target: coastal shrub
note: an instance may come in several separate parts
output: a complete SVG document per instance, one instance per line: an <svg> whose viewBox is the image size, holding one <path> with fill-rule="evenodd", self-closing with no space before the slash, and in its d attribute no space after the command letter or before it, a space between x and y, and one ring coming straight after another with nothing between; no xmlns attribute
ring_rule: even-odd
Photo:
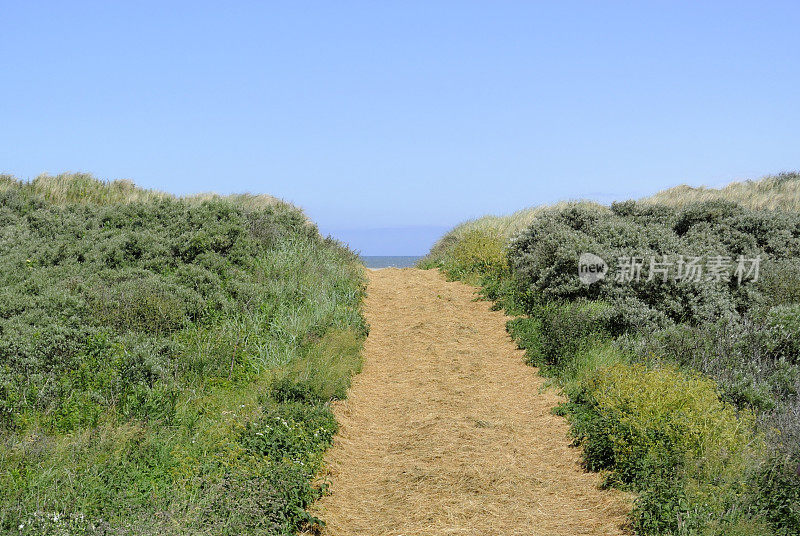
<svg viewBox="0 0 800 536"><path fill-rule="evenodd" d="M458 242L453 249L452 258L444 267L445 272L453 278L475 278L479 279L483 277L496 278L503 274L507 269L507 260L504 241L499 234L483 231L478 229L467 232Z"/></svg>
<svg viewBox="0 0 800 536"><path fill-rule="evenodd" d="M721 519L744 500L745 490L742 484L748 473L751 454L759 440L754 434L752 417L740 414L720 399L715 385L712 381L667 367L651 369L642 365L621 363L598 368L583 381L580 392L573 397L574 433L583 447L587 467L593 470L608 469L609 479L642 492L633 515L636 526L646 534L676 534L700 529L712 521Z"/></svg>
<svg viewBox="0 0 800 536"><path fill-rule="evenodd" d="M765 323L766 339L768 346L767 350L776 357L785 359L792 364L800 364L800 304L774 306L767 314Z"/></svg>
<svg viewBox="0 0 800 536"><path fill-rule="evenodd" d="M757 181L738 182L719 190L681 186L644 201L614 202L610 207L580 202L524 210L507 217L488 216L459 225L441 239L422 263L427 267L456 266L452 253L469 231L495 232L508 239L508 273L480 281L482 295L515 316L506 326L531 363L556 380L570 400L556 411L569 416L588 469L605 471L608 483L637 491L637 500L630 519L637 534L790 535L799 532L797 511L800 470L800 371L798 339L800 290L800 215L797 210L798 173L787 173ZM584 252L600 256L609 266L605 277L589 286L579 282L578 257ZM725 261L719 277L704 264L700 277L677 277L693 257ZM649 278L649 259L668 262L665 274ZM758 271L738 272L740 258L758 259ZM607 315L592 315L594 306Z"/></svg>
<svg viewBox="0 0 800 536"><path fill-rule="evenodd" d="M733 183L721 189L705 188L694 188L684 185L669 189L641 201L628 201L612 203L610 210L644 229L656 224L671 229L677 221L679 212L684 207L710 201L721 201L737 203L751 213L758 212L763 215L757 220L768 222L783 211L791 215L800 211L800 174L796 172L786 172L756 180L750 180ZM418 265L423 268L442 267L452 255L452 249L457 245L464 234L474 229L498 234L508 241L541 217L542 213L575 205L575 202L562 202L552 206L537 206L523 209L508 215L500 216L485 216L459 224L438 240L429 253ZM779 233L774 238L779 241L786 238ZM742 226L751 225L745 216ZM798 234L796 227L791 232L795 238ZM789 301L800 301L797 297Z"/></svg>
<svg viewBox="0 0 800 536"><path fill-rule="evenodd" d="M718 382L723 398L740 408L748 408L760 413L769 413L780 410L797 398L800 367L785 357L773 352L777 339L772 335L764 324L748 319L735 321L721 321L698 326L678 325L655 331L647 336L636 335L620 338L617 342L624 351L634 354L641 360L645 360L650 356L658 356L662 360L704 373Z"/></svg>
<svg viewBox="0 0 800 536"><path fill-rule="evenodd" d="M541 365L543 352L542 345L542 338L541 319L537 317L522 316L518 316L509 320L506 324L506 329L517 344L520 349L526 350L526 360L528 364L535 365Z"/></svg>
<svg viewBox="0 0 800 536"><path fill-rule="evenodd" d="M767 267L800 253L800 216L749 210L728 202L715 201L686 206L680 210L630 202L615 204L610 209L587 203L540 211L529 226L512 240L509 249L509 261L518 291L530 308L534 308L537 301L556 301L582 299L600 299L625 305L626 324L632 329L650 329L663 326L668 322L697 324L735 317L758 304L770 301L765 292L775 295L796 285L797 280L768 267L769 280L759 285L749 280L739 286L736 272L740 256L746 259L761 258ZM583 252L594 253L604 259L609 267L607 278L591 285L582 284L577 276L577 260ZM726 271L719 277L704 272L700 278L678 278L678 266L692 257L700 257L708 261L719 256L727 260ZM650 272L650 259L670 263L661 267L668 272ZM752 265L748 263L740 275L745 279ZM640 259L640 269L630 263L633 258Z"/></svg>
<svg viewBox="0 0 800 536"><path fill-rule="evenodd" d="M541 364L558 367L573 357L589 340L595 337L607 337L613 334L619 326L619 319L614 308L605 302L577 301L563 304L552 303L544 305L537 309L534 316L540 319L540 325L538 338L541 352Z"/></svg>
<svg viewBox="0 0 800 536"><path fill-rule="evenodd" d="M776 453L769 457L759 470L754 478L753 487L755 492L753 500L754 506L775 529L775 534L779 536L787 536L800 533L800 456L795 452L791 455L783 455Z"/></svg>
<svg viewBox="0 0 800 536"><path fill-rule="evenodd" d="M759 292L756 296L759 305L766 309L776 305L785 305L795 303L800 303L800 264L795 257L786 259L767 259L761 268L759 280L757 285Z"/></svg>
<svg viewBox="0 0 800 536"><path fill-rule="evenodd" d="M205 196L179 199L160 192L141 190L128 183L103 183L87 175L60 176L24 183L4 176L0 184L0 533L37 534L290 534L318 522L305 509L321 490L313 482L336 424L326 402L344 397L352 374L359 370L361 345L368 329L360 310L366 280L356 255L332 239L325 239L298 209L265 196Z"/></svg>
<svg viewBox="0 0 800 536"><path fill-rule="evenodd" d="M482 298L493 302L492 306L493 310L504 310L510 315L519 315L524 314L525 306L521 299L513 280L506 274L493 277L482 276L479 290L479 294Z"/></svg>
<svg viewBox="0 0 800 536"><path fill-rule="evenodd" d="M587 251L597 251L597 244L584 234L576 231L565 224L552 218L538 220L512 241L509 251L509 260L513 275L521 294L531 308L536 302L557 301L581 298L595 298L599 293L598 289L581 284L577 277L577 260L581 253Z"/></svg>
<svg viewBox="0 0 800 536"><path fill-rule="evenodd" d="M248 423L240 436L239 441L249 454L266 457L272 463L287 461L297 464L317 466L319 457L330 444L337 429L336 421L328 407L318 404L307 404L302 401L285 401L275 405L267 404L261 417L257 421Z"/></svg>
<svg viewBox="0 0 800 536"><path fill-rule="evenodd" d="M200 515L201 523L194 527L194 534L218 534L228 536L243 534L258 536L295 536L302 528L320 526L322 520L310 514L307 509L321 494L321 490L311 485L309 468L295 463L277 463L260 475L248 470L235 470L213 490L212 499Z"/></svg>

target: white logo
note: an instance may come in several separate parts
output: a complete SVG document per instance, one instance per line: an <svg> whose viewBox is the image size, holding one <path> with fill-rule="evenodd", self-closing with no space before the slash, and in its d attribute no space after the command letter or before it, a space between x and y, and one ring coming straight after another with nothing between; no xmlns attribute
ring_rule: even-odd
<svg viewBox="0 0 800 536"><path fill-rule="evenodd" d="M591 253L581 253L578 265L578 275L582 283L590 285L604 278L608 270L608 266L602 258Z"/></svg>

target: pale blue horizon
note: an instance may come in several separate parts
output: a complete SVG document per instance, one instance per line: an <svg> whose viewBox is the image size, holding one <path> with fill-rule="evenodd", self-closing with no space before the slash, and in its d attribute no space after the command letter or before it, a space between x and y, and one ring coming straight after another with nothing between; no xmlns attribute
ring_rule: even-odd
<svg viewBox="0 0 800 536"><path fill-rule="evenodd" d="M128 178L140 185L181 194L202 191L268 193L300 205L326 234L332 234L366 255L415 255L425 253L440 232L466 219L567 199L588 198L603 201L641 197L681 183L710 186L800 168L800 99L800 55L796 54L795 31L800 24L800 4L793 2L558 2L340 2L265 3L167 2L114 3L82 2L4 2L0 62L5 81L0 88L0 171L28 179L45 172L85 171L104 179Z"/></svg>

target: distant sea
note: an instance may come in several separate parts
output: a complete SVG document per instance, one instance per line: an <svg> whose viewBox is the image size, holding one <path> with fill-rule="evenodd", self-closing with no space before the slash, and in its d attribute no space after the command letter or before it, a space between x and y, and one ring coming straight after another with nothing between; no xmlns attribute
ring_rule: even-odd
<svg viewBox="0 0 800 536"><path fill-rule="evenodd" d="M367 268L383 268L394 267L399 268L412 267L422 256L361 256L362 261Z"/></svg>

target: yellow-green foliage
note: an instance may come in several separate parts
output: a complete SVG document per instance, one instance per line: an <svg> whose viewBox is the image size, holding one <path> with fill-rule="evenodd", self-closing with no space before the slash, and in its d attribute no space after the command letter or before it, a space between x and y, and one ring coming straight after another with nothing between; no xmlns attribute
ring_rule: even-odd
<svg viewBox="0 0 800 536"><path fill-rule="evenodd" d="M635 466L665 446L672 452L680 454L700 479L711 481L721 476L732 468L739 470L754 441L751 416L745 413L738 416L733 407L721 401L716 384L712 380L669 367L650 369L640 364L620 364L596 370L585 382L585 387L592 396L600 413L614 424L615 433L609 435L613 448L615 457L620 470Z"/></svg>
<svg viewBox="0 0 800 536"><path fill-rule="evenodd" d="M712 380L670 367L650 368L641 364L618 364L596 369L585 377L579 398L587 404L573 414L575 429L585 448L584 454L590 468L611 470L610 480L631 486L641 492L633 518L638 531L647 534L693 534L715 525L733 527L750 521L737 510L747 492L747 478L757 460L756 453L763 445L762 437L754 432L754 418L748 413L737 414L733 407L721 400L716 384Z"/></svg>
<svg viewBox="0 0 800 536"><path fill-rule="evenodd" d="M507 260L504 238L497 232L474 229L465 233L461 239L456 243L449 261L444 266L445 271L455 278L476 277L502 274L507 268Z"/></svg>
<svg viewBox="0 0 800 536"><path fill-rule="evenodd" d="M795 172L768 176L756 181L749 180L740 182L734 182L720 189L682 185L665 190L643 200L648 203L672 205L680 207L691 203L716 200L724 200L738 203L752 209L762 209L800 211L800 173Z"/></svg>
<svg viewBox="0 0 800 536"><path fill-rule="evenodd" d="M749 208L800 211L800 173L784 173L774 176L768 176L756 181L734 182L721 189L694 187L683 185L665 190L643 200L648 203L669 205L681 207L694 202L722 199L739 203ZM544 211L565 209L579 202L561 202L553 205L543 205L522 209L508 215L489 215L463 222L452 229L436 242L429 253L419 264L423 267L441 267L452 261L452 253L456 245L472 232L476 230L498 235L507 241L526 228ZM603 205L587 202L600 208L607 210Z"/></svg>

